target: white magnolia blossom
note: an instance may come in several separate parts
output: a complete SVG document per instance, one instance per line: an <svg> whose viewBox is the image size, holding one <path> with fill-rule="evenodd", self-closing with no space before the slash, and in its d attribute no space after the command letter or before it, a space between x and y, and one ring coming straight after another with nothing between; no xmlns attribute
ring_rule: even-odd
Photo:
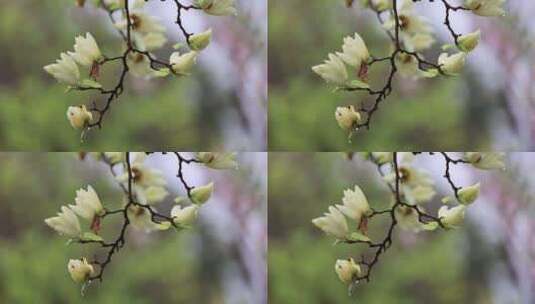
<svg viewBox="0 0 535 304"><path fill-rule="evenodd" d="M359 265L353 260L353 257L348 259L338 259L335 264L335 271L340 279L343 283L348 284L352 283L355 278L361 275L361 269Z"/></svg>
<svg viewBox="0 0 535 304"><path fill-rule="evenodd" d="M427 71L421 70L419 66L419 63L416 57L410 54L404 53L398 53L395 58L396 66L401 75L405 77L422 78L420 77L430 78L434 77L438 75L438 71L436 69L432 69Z"/></svg>
<svg viewBox="0 0 535 304"><path fill-rule="evenodd" d="M466 52L470 52L476 48L479 43L481 37L481 33L479 29L476 31L468 34L462 35L458 38L459 47L461 51Z"/></svg>
<svg viewBox="0 0 535 304"><path fill-rule="evenodd" d="M376 9L381 12L392 8L392 1L390 0L371 0L371 5Z"/></svg>
<svg viewBox="0 0 535 304"><path fill-rule="evenodd" d="M184 54L180 54L179 52L173 52L171 55L169 60L173 70L175 73L181 76L185 76L189 75L191 70L195 64L198 56L198 51L191 51Z"/></svg>
<svg viewBox="0 0 535 304"><path fill-rule="evenodd" d="M91 121L93 117L91 112L87 110L86 106L84 105L80 105L82 106L73 106L69 107L66 114L69 121L72 127L76 129L82 129L87 127L87 126Z"/></svg>
<svg viewBox="0 0 535 304"><path fill-rule="evenodd" d="M90 67L94 64L100 61L103 57L99 48L94 38L90 33L86 33L86 37L82 36L77 36L75 39L74 52L67 52L79 65Z"/></svg>
<svg viewBox="0 0 535 304"><path fill-rule="evenodd" d="M134 52L130 52L127 56L127 63L129 68L129 72L131 72L133 76L144 78L151 78L155 76L154 71L151 66L149 58L145 55L140 53Z"/></svg>
<svg viewBox="0 0 535 304"><path fill-rule="evenodd" d="M141 33L133 32L133 38L138 49L142 51L146 51L150 52L159 49L163 47L167 41L165 34L158 32L153 32L145 34Z"/></svg>
<svg viewBox="0 0 535 304"><path fill-rule="evenodd" d="M459 74L463 67L464 67L466 56L465 52L460 52L460 53L449 55L447 53L443 53L439 56L438 61L439 66L440 64L441 69L445 74L453 76Z"/></svg>
<svg viewBox="0 0 535 304"><path fill-rule="evenodd" d="M205 31L197 34L191 35L188 40L189 40L189 44L192 49L196 51L200 51L204 49L210 44L212 35L212 29L209 29Z"/></svg>
<svg viewBox="0 0 535 304"><path fill-rule="evenodd" d="M140 11L133 11L130 15L132 30L136 32L145 34L152 33L165 33L165 26L161 25L158 19L144 12ZM123 19L115 23L116 27L122 30L126 30L127 26L127 19Z"/></svg>
<svg viewBox="0 0 535 304"><path fill-rule="evenodd" d="M358 71L360 71L362 67L367 65L367 62L370 56L369 52L364 42L357 32L355 33L353 38L349 36L344 38L344 42L342 48L342 52L338 52L337 54L339 58L349 65L353 67Z"/></svg>
<svg viewBox="0 0 535 304"><path fill-rule="evenodd" d="M143 231L148 232L159 230L166 230L170 228L171 224L170 222L157 223L152 220L152 216L150 211L146 208L141 206L135 205L131 205L127 210L127 214L131 224L135 228Z"/></svg>
<svg viewBox="0 0 535 304"><path fill-rule="evenodd" d="M193 205L183 208L179 205L176 205L172 208L171 213L171 217L172 217L175 224L182 226L190 226L196 221L198 217L199 207L198 205Z"/></svg>
<svg viewBox="0 0 535 304"><path fill-rule="evenodd" d="M75 201L75 205L69 205L70 209L75 212L79 216L89 220L93 220L95 216L103 215L104 209L98 196L94 189L89 185L86 190L82 189L77 190L76 195Z"/></svg>
<svg viewBox="0 0 535 304"><path fill-rule="evenodd" d="M507 0L466 0L465 6L470 9L476 14L482 16L505 16L505 11L503 7L506 1Z"/></svg>
<svg viewBox="0 0 535 304"><path fill-rule="evenodd" d="M68 263L68 270L74 282L79 283L83 283L87 281L94 273L94 269L92 265L88 263L86 258L81 259L70 259Z"/></svg>
<svg viewBox="0 0 535 304"><path fill-rule="evenodd" d="M462 205L460 205L450 208L447 206L443 206L439 209L438 214L439 219L440 217L441 222L446 228L451 229L459 227L463 223L465 215L466 206Z"/></svg>
<svg viewBox="0 0 535 304"><path fill-rule="evenodd" d="M156 169L151 168L145 165L144 163L146 159L146 154L140 152L138 153L132 153L131 156L134 159L131 162L131 168L133 180L134 184L139 187L162 186L166 186L166 181L161 171ZM128 182L128 172L125 172L117 177L118 180L122 182Z"/></svg>
<svg viewBox="0 0 535 304"><path fill-rule="evenodd" d="M213 169L238 169L238 164L236 160L236 153L228 153L206 152L200 152L196 154L196 159L206 166Z"/></svg>
<svg viewBox="0 0 535 304"><path fill-rule="evenodd" d="M429 48L434 43L434 39L432 35L432 29L428 20L414 12L412 0L403 0L398 10L398 20L400 28L400 38L404 43L407 50L412 51L420 51ZM391 18L384 23L384 27L389 30L395 29L396 22L394 17L392 14Z"/></svg>
<svg viewBox="0 0 535 304"><path fill-rule="evenodd" d="M354 190L348 189L344 191L344 196L342 200L343 205L335 205L339 210L348 217L356 221L359 226L362 218L368 215L372 212L366 197L359 186L356 184Z"/></svg>
<svg viewBox="0 0 535 304"><path fill-rule="evenodd" d="M192 201L196 204L202 205L203 204L210 199L214 189L214 183L212 182L204 186L196 187L190 191Z"/></svg>
<svg viewBox="0 0 535 304"><path fill-rule="evenodd" d="M463 159L467 161L477 168L486 170L497 169L505 170L505 154L497 152L490 152L486 153L482 152L466 152Z"/></svg>
<svg viewBox="0 0 535 304"><path fill-rule="evenodd" d="M113 164L121 163L121 162L125 161L126 155L126 153L124 152L104 152L104 156Z"/></svg>
<svg viewBox="0 0 535 304"><path fill-rule="evenodd" d="M340 128L347 131L351 130L361 121L361 116L359 112L355 110L354 105L349 105L351 106L337 107L335 113L335 117L338 124Z"/></svg>
<svg viewBox="0 0 535 304"><path fill-rule="evenodd" d="M415 156L411 153L400 153L399 174L400 172L400 190L409 204L419 204L427 202L433 198L436 193L434 189L434 182L429 173L419 168L415 168L412 164ZM393 172L386 175L385 180L391 183L395 183L395 173Z"/></svg>
<svg viewBox="0 0 535 304"><path fill-rule="evenodd" d="M313 219L312 223L326 233L331 235L341 240L346 239L348 235L349 231L346 219L340 210L333 206L329 206L329 211L324 214L324 216L317 218Z"/></svg>
<svg viewBox="0 0 535 304"><path fill-rule="evenodd" d="M60 59L57 60L56 63L45 66L44 70L56 78L59 82L74 86L80 83L80 72L78 67L76 63L72 57L65 53L60 53Z"/></svg>
<svg viewBox="0 0 535 304"><path fill-rule="evenodd" d="M326 82L331 83L338 85L343 85L347 84L348 79L348 75L346 67L342 60L336 55L332 53L328 55L329 59L328 59L322 64L312 67L312 70L323 78Z"/></svg>
<svg viewBox="0 0 535 304"><path fill-rule="evenodd" d="M471 186L461 188L458 192L458 195L460 203L467 205L471 204L478 198L480 191L480 183L477 183Z"/></svg>
<svg viewBox="0 0 535 304"><path fill-rule="evenodd" d="M113 8L124 8L125 6L125 2L129 0L103 0L105 4L112 7ZM134 9L138 9L144 6L145 2L144 0L135 0L133 4L134 5L129 6L129 7Z"/></svg>
<svg viewBox="0 0 535 304"><path fill-rule="evenodd" d="M167 197L169 193L164 187L158 186L150 186L145 188L141 187L135 187L136 196L140 203L146 205L153 205L161 202Z"/></svg>
<svg viewBox="0 0 535 304"><path fill-rule="evenodd" d="M56 217L49 218L45 219L45 223L52 228L58 232L59 234L67 236L72 238L81 236L81 229L79 221L75 213L70 209L62 205L61 210Z"/></svg>
<svg viewBox="0 0 535 304"><path fill-rule="evenodd" d="M208 14L217 16L232 15L237 15L237 11L235 7L235 0L196 0L196 6L200 7L205 12Z"/></svg>

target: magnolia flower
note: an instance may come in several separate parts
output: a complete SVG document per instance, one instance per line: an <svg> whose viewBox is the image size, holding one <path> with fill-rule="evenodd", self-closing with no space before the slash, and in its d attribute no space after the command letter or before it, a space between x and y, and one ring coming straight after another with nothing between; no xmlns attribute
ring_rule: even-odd
<svg viewBox="0 0 535 304"><path fill-rule="evenodd" d="M505 170L505 154L503 153L491 152L487 153L477 152L468 152L464 154L464 159L470 163L475 167L481 169L487 170L494 169L498 169Z"/></svg>
<svg viewBox="0 0 535 304"><path fill-rule="evenodd" d="M153 221L151 213L148 209L148 207L146 207L135 205L130 205L127 210L127 214L131 224L137 229L142 230L149 232L157 230L166 230L170 228L171 224L170 222L157 223Z"/></svg>
<svg viewBox="0 0 535 304"><path fill-rule="evenodd" d="M104 3L109 6L112 6L109 8L124 8L125 6L125 2L128 0L104 0ZM144 6L145 2L144 0L135 0L133 6L128 6L131 8L136 9L140 8Z"/></svg>
<svg viewBox="0 0 535 304"><path fill-rule="evenodd" d="M44 70L56 78L59 82L74 86L78 84L80 80L80 74L79 69L72 57L65 53L61 53L60 57L55 64L51 64L44 67Z"/></svg>
<svg viewBox="0 0 535 304"><path fill-rule="evenodd" d="M440 65L441 69L444 73L452 76L456 75L460 72L463 67L465 63L466 54L462 52L456 54L450 55L443 53L439 56L438 61L439 66Z"/></svg>
<svg viewBox="0 0 535 304"><path fill-rule="evenodd" d="M152 33L165 33L165 27L160 24L158 20L154 17L150 15L140 11L136 11L130 13L131 26L132 30L136 32L145 34ZM126 30L128 22L125 18L115 23L116 27L122 30Z"/></svg>
<svg viewBox="0 0 535 304"><path fill-rule="evenodd" d="M439 219L440 217L441 222L446 228L451 229L459 227L463 222L464 220L466 207L463 205L458 205L458 206L450 208L447 206L443 206L439 209L438 213Z"/></svg>
<svg viewBox="0 0 535 304"><path fill-rule="evenodd" d="M353 129L360 122L361 118L361 116L359 112L355 110L354 106L350 105L351 106L337 107L337 108L335 112L335 117L340 127L341 128L347 131Z"/></svg>
<svg viewBox="0 0 535 304"><path fill-rule="evenodd" d="M90 33L86 33L86 37L81 36L77 36L75 39L74 52L68 52L69 55L78 63L83 66L91 67L95 63L102 59L103 57L99 48L94 38Z"/></svg>
<svg viewBox="0 0 535 304"><path fill-rule="evenodd" d="M459 198L461 204L468 205L472 203L478 198L480 191L480 183L478 183L471 186L461 188L457 193Z"/></svg>
<svg viewBox="0 0 535 304"><path fill-rule="evenodd" d="M413 167L411 164L414 159L414 155L411 153L400 153L401 157L400 156L399 169L400 189L408 204L418 204L426 202L432 199L436 193L433 187L434 183L433 179L429 175L426 171ZM395 171L386 175L385 180L391 183L395 183L396 177Z"/></svg>
<svg viewBox="0 0 535 304"><path fill-rule="evenodd" d="M427 19L415 13L413 9L413 2L410 0L404 0L398 8L398 22L400 30L400 37L404 43L407 50L412 51L420 51L430 47L434 41L432 34L432 29ZM384 23L384 27L389 30L394 30L396 25L395 17L393 15Z"/></svg>
<svg viewBox="0 0 535 304"><path fill-rule="evenodd" d="M366 71L367 62L370 56L367 48L364 42L357 32L353 37L344 37L344 43L342 47L343 52L337 54L339 58L349 65L356 68L357 71L359 72L359 78L364 78L360 76L365 76Z"/></svg>
<svg viewBox="0 0 535 304"><path fill-rule="evenodd" d="M195 34L190 36L188 40L191 48L196 51L200 51L206 48L210 43L212 35L212 30L210 29L201 33Z"/></svg>
<svg viewBox="0 0 535 304"><path fill-rule="evenodd" d="M85 128L89 124L93 117L91 112L87 110L86 106L84 105L80 105L82 106L73 106L69 107L66 114L69 121L72 127L76 129L81 129Z"/></svg>
<svg viewBox="0 0 535 304"><path fill-rule="evenodd" d="M156 186L150 186L145 188L141 187L135 187L136 196L141 204L148 205L152 205L158 203L162 201L166 198L169 193L164 187Z"/></svg>
<svg viewBox="0 0 535 304"><path fill-rule="evenodd" d="M370 208L366 197L358 185L355 185L354 190L348 189L344 190L343 205L335 205L339 210L348 217L355 220L360 226L362 217L369 215L372 211Z"/></svg>
<svg viewBox="0 0 535 304"><path fill-rule="evenodd" d="M159 170L148 167L144 164L146 157L146 153L133 153L133 160L131 163L131 173L133 180L134 184L141 187L160 186L166 186L166 181L162 172ZM118 180L122 182L128 182L128 173L126 172L117 177Z"/></svg>
<svg viewBox="0 0 535 304"><path fill-rule="evenodd" d="M435 230L439 226L437 222L424 223L420 221L420 218L417 212L414 208L407 206L398 206L395 210L395 216L398 224L402 229L407 230L414 232L419 232L423 230L429 230L427 231ZM422 206L418 208L423 211Z"/></svg>
<svg viewBox="0 0 535 304"><path fill-rule="evenodd" d="M196 6L200 7L204 12L208 14L217 16L232 15L237 15L237 11L235 7L235 0L196 0Z"/></svg>
<svg viewBox="0 0 535 304"><path fill-rule="evenodd" d="M459 49L464 52L470 52L474 49L476 48L479 43L481 34L479 30L476 31L468 34L463 35L458 38L458 41Z"/></svg>
<svg viewBox="0 0 535 304"><path fill-rule="evenodd" d="M70 259L68 263L68 270L70 274L72 279L77 283L83 283L87 281L94 273L94 269L92 265L88 263L86 257L81 259Z"/></svg>
<svg viewBox="0 0 535 304"><path fill-rule="evenodd" d="M144 51L153 51L159 49L163 47L167 41L166 37L163 33L157 32L148 33L146 34L134 32L133 37L136 45L139 50Z"/></svg>
<svg viewBox="0 0 535 304"><path fill-rule="evenodd" d="M205 152L200 152L196 154L196 159L206 166L213 169L237 169L238 165L236 159L236 153L227 153Z"/></svg>
<svg viewBox="0 0 535 304"><path fill-rule="evenodd" d="M349 230L346 219L340 210L333 206L329 206L329 212L326 212L323 217L316 218L312 220L312 223L326 233L331 235L339 239L346 239L349 232Z"/></svg>
<svg viewBox="0 0 535 304"><path fill-rule="evenodd" d="M210 199L214 189L214 185L213 182L210 183L204 186L196 187L192 189L190 193L192 201L196 204L202 205L203 204Z"/></svg>
<svg viewBox="0 0 535 304"><path fill-rule="evenodd" d="M151 66L149 58L145 55L140 53L134 52L130 52L127 56L127 63L130 71L134 76L138 77L142 77L149 78L154 77L154 71Z"/></svg>
<svg viewBox="0 0 535 304"><path fill-rule="evenodd" d="M471 10L476 14L482 16L505 16L505 11L503 6L507 0L466 0L465 7Z"/></svg>
<svg viewBox="0 0 535 304"><path fill-rule="evenodd" d="M91 220L96 216L102 215L104 213L104 209L97 194L93 188L89 185L86 190L82 189L77 190L76 195L75 201L75 205L69 205L70 209L74 211L79 216L86 219Z"/></svg>
<svg viewBox="0 0 535 304"><path fill-rule="evenodd" d="M81 236L81 229L79 221L74 212L70 209L64 206L61 207L61 212L55 217L45 219L45 223L52 228L62 235L65 235L72 238Z"/></svg>
<svg viewBox="0 0 535 304"><path fill-rule="evenodd" d="M191 51L182 55L178 52L173 52L170 57L170 63L174 72L181 76L185 76L189 75L192 68L195 65L198 54L198 51Z"/></svg>
<svg viewBox="0 0 535 304"><path fill-rule="evenodd" d="M435 41L434 37L430 33L426 33L406 34L402 32L401 34L401 38L405 44L407 50L410 51L417 52L428 49L432 46Z"/></svg>
<svg viewBox="0 0 535 304"><path fill-rule="evenodd" d="M410 54L406 53L398 53L395 58L396 66L401 75L405 77L411 77L418 78L423 77L430 78L435 77L438 73L437 69L433 69L426 71L420 69L418 61L416 57Z"/></svg>
<svg viewBox="0 0 535 304"><path fill-rule="evenodd" d="M355 263L355 261L351 258L347 259L338 259L335 264L335 271L342 282L346 284L350 284L357 277L361 275L361 269L359 265Z"/></svg>
<svg viewBox="0 0 535 304"><path fill-rule="evenodd" d="M197 220L198 216L199 206L197 205L193 205L183 208L179 205L176 205L172 208L171 213L171 217L172 217L175 224L182 226L189 226L191 225Z"/></svg>
<svg viewBox="0 0 535 304"><path fill-rule="evenodd" d="M311 68L313 71L322 77L325 81L329 83L333 83L339 85L345 85L348 80L348 75L346 67L341 59L337 55L333 54L328 54L329 59L323 64L317 65Z"/></svg>

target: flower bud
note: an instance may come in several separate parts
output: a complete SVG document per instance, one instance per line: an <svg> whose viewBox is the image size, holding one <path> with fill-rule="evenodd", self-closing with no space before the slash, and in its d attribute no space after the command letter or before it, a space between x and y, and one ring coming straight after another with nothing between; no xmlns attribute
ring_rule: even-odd
<svg viewBox="0 0 535 304"><path fill-rule="evenodd" d="M200 51L204 49L210 44L212 35L212 30L210 29L201 33L195 34L189 37L189 44L191 48L192 49L196 51Z"/></svg>
<svg viewBox="0 0 535 304"><path fill-rule="evenodd" d="M478 198L480 191L480 183L478 183L471 186L462 188L458 191L458 196L461 203L465 205L468 205L472 203Z"/></svg>
<svg viewBox="0 0 535 304"><path fill-rule="evenodd" d="M346 284L350 284L354 278L360 276L361 272L361 269L359 265L355 263L355 261L351 258L347 259L338 259L335 264L335 271L342 282Z"/></svg>
<svg viewBox="0 0 535 304"><path fill-rule="evenodd" d="M350 105L351 106L339 107L337 108L335 113L335 117L340 127L341 128L345 130L350 130L354 128L356 124L360 121L361 117L360 113L355 110L354 106Z"/></svg>
<svg viewBox="0 0 535 304"><path fill-rule="evenodd" d="M479 30L475 31L475 32L460 36L458 40L459 49L464 52L470 52L474 49L476 48L479 43L481 34Z"/></svg>
<svg viewBox="0 0 535 304"><path fill-rule="evenodd" d="M213 182L212 182L204 186L198 187L197 187L191 190L191 198L194 203L199 205L203 204L210 199L214 189L214 185Z"/></svg>
<svg viewBox="0 0 535 304"><path fill-rule="evenodd" d="M464 66L466 57L466 54L461 52L453 55L449 55L445 53L441 54L438 59L438 63L441 69L445 74L453 76L457 75L461 70Z"/></svg>
<svg viewBox="0 0 535 304"><path fill-rule="evenodd" d="M81 259L70 259L68 266L68 270L70 274L72 279L77 283L83 283L87 281L94 273L94 269L92 265L87 262L86 257Z"/></svg>
<svg viewBox="0 0 535 304"><path fill-rule="evenodd" d="M92 112L88 111L85 105L80 105L82 106L73 106L69 107L67 113L67 117L72 127L76 129L80 129L85 128L89 124L92 119Z"/></svg>
<svg viewBox="0 0 535 304"><path fill-rule="evenodd" d="M199 54L195 51L191 51L182 55L178 52L172 53L170 57L170 63L174 72L181 76L187 76L196 62L197 55Z"/></svg>
<svg viewBox="0 0 535 304"><path fill-rule="evenodd" d="M460 226L464 220L466 207L463 205L458 205L458 206L450 208L447 206L443 206L438 210L438 215L444 227L449 229L456 228Z"/></svg>
<svg viewBox="0 0 535 304"><path fill-rule="evenodd" d="M193 224L196 220L198 216L198 214L199 206L195 205L193 205L183 208L179 205L176 205L171 211L171 217L172 217L175 224L183 226L188 226Z"/></svg>

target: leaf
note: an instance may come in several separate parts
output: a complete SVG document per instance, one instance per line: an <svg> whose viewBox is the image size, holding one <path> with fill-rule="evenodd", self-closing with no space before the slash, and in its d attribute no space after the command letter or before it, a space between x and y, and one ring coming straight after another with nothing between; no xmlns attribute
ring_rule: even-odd
<svg viewBox="0 0 535 304"><path fill-rule="evenodd" d="M428 222L430 223L423 224L422 223L421 228L427 231L432 231L438 228L439 224L436 222Z"/></svg>
<svg viewBox="0 0 535 304"><path fill-rule="evenodd" d="M169 75L170 74L170 70L168 68L164 68L159 70L154 71L153 75L156 77L165 77Z"/></svg>
<svg viewBox="0 0 535 304"><path fill-rule="evenodd" d="M82 236L82 240L87 241L93 241L98 242L103 241L103 238L100 236L90 232L85 232Z"/></svg>
<svg viewBox="0 0 535 304"><path fill-rule="evenodd" d="M348 88L361 88L366 89L370 88L369 84L366 83L359 80L351 80L347 85Z"/></svg>
<svg viewBox="0 0 535 304"><path fill-rule="evenodd" d="M452 44L446 44L442 46L442 50L445 50L443 51L455 48L456 46Z"/></svg>
<svg viewBox="0 0 535 304"><path fill-rule="evenodd" d="M371 241L371 239L365 235L358 232L354 232L349 235L348 240L352 241L356 241L369 242Z"/></svg>
<svg viewBox="0 0 535 304"><path fill-rule="evenodd" d="M436 77L439 73L438 69L432 68L433 69L425 70L421 70L420 74L424 77L428 78L432 78Z"/></svg>
<svg viewBox="0 0 535 304"><path fill-rule="evenodd" d="M91 79L85 79L80 82L80 85L85 88L95 88L97 89L102 88L102 85L99 83Z"/></svg>

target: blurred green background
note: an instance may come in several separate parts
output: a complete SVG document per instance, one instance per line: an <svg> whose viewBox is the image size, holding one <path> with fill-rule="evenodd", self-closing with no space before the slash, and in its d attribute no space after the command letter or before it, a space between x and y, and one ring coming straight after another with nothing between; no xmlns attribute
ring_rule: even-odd
<svg viewBox="0 0 535 304"><path fill-rule="evenodd" d="M217 184L214 196L201 210L199 220L193 229L177 233L172 230L148 234L134 229L128 230L126 246L115 254L104 275L103 284L95 283L85 290L85 295L81 297L80 286L72 281L67 270L68 259L85 256L91 259L97 248L90 245L66 244L66 238L58 235L44 223L44 219L55 215L61 205L72 204L76 190L89 184L95 188L104 206L113 209L120 206L121 192L110 177L106 166L91 160L89 156L83 161L78 160L75 153L0 153L0 294L0 303L233 303L265 303L265 263L266 207L265 202L267 187L262 185L264 154L248 154L239 156L241 169L237 171L211 171L207 176ZM174 194L157 207L160 212L167 213L173 205L172 200L179 192L174 189L176 165L170 156L153 155L149 158L160 167L168 167L170 172L169 189ZM115 235L120 224L117 219L109 217L103 224L103 235ZM200 184L199 176L207 171L195 172L188 168L185 172L190 183ZM218 228L218 224L225 224L225 229ZM257 226L263 229L253 229L249 226Z"/></svg>
<svg viewBox="0 0 535 304"><path fill-rule="evenodd" d="M535 296L532 288L535 284L535 275L532 270L535 265L535 242L530 231L535 227L535 210L533 202L533 178L526 174L534 167L535 155L525 156L521 164L531 169L521 172L511 167L509 173L483 171L479 176L473 169L454 168L451 175L459 182L469 175L482 182L482 194L477 202L469 208L466 224L459 230L415 233L395 230L393 247L381 256L369 283L362 283L355 289L352 298L348 296L347 286L340 282L334 270L335 259L352 257L359 260L364 247L342 244L334 246L334 240L312 225L311 220L322 215L329 205L341 202L344 190L357 184L363 189L371 206L379 210L387 206L391 199L388 190L381 180L374 166L357 156L350 162L342 153L269 153L269 295L270 303L280 304L303 303L311 304L338 303L396 304L461 303L481 304L486 303L531 303ZM444 164L431 161L431 171L441 195L426 207L429 212L436 212L442 196L450 193L447 185L439 183ZM385 221L379 218L370 223L370 233L384 236ZM433 166L437 166L438 171L434 172ZM525 192L530 196L521 196Z"/></svg>
<svg viewBox="0 0 535 304"><path fill-rule="evenodd" d="M2 1L0 12L0 56L3 60L0 75L0 149L29 151L158 150L170 149L195 151L220 149L256 151L265 149L266 116L264 88L253 85L257 77L252 71L262 71L266 64L266 37L260 34L265 26L265 18L257 17L267 13L264 6L238 1L239 17L211 17L196 12L187 14L187 27L192 32L211 27L215 29L213 43L200 57L198 65L191 77L158 79L147 81L130 76L126 82L126 91L114 105L104 122L103 129L91 131L83 144L80 140L80 132L71 128L66 118L67 106L101 101L99 95L77 92L65 93L66 86L58 83L43 71L43 66L55 62L61 52L72 50L75 36L88 32L94 35L104 54L112 58L121 48L120 40L104 12L95 9L88 3L85 8L77 8L74 1L22 1ZM146 8L168 26L169 45L155 54L160 58L167 58L178 38L171 2L150 1ZM104 87L115 85L118 69L117 65L103 69ZM242 83L251 82L245 95ZM233 40L241 38L239 44Z"/></svg>
<svg viewBox="0 0 535 304"><path fill-rule="evenodd" d="M388 56L388 38L380 26L374 13L364 9L355 0L352 9L346 8L343 0L330 1L320 0L271 0L269 4L269 90L270 94L269 145L271 150L284 151L400 151L451 150L456 151L500 149L533 149L532 116L535 101L530 92L535 73L526 74L525 68L534 64L533 45L530 41L533 27L528 14L516 15L535 10L532 2L520 0L510 6L507 18L482 18L463 13L454 15L453 21L457 31L466 32L481 27L483 37L480 46L468 57L466 70L458 77L415 81L397 76L393 93L381 106L373 118L370 131L362 130L349 143L344 131L339 128L334 118L336 106L373 102L365 93L332 92L334 87L326 83L311 70L312 66L322 63L329 53L341 50L343 38L357 32L363 37L371 53L377 57ZM441 45L449 42L442 22L444 13L440 2L421 1L415 5L417 11L431 20L438 40L431 51L424 54L432 61L438 57ZM372 69L371 85L379 88L384 81L388 66L379 64Z"/></svg>

